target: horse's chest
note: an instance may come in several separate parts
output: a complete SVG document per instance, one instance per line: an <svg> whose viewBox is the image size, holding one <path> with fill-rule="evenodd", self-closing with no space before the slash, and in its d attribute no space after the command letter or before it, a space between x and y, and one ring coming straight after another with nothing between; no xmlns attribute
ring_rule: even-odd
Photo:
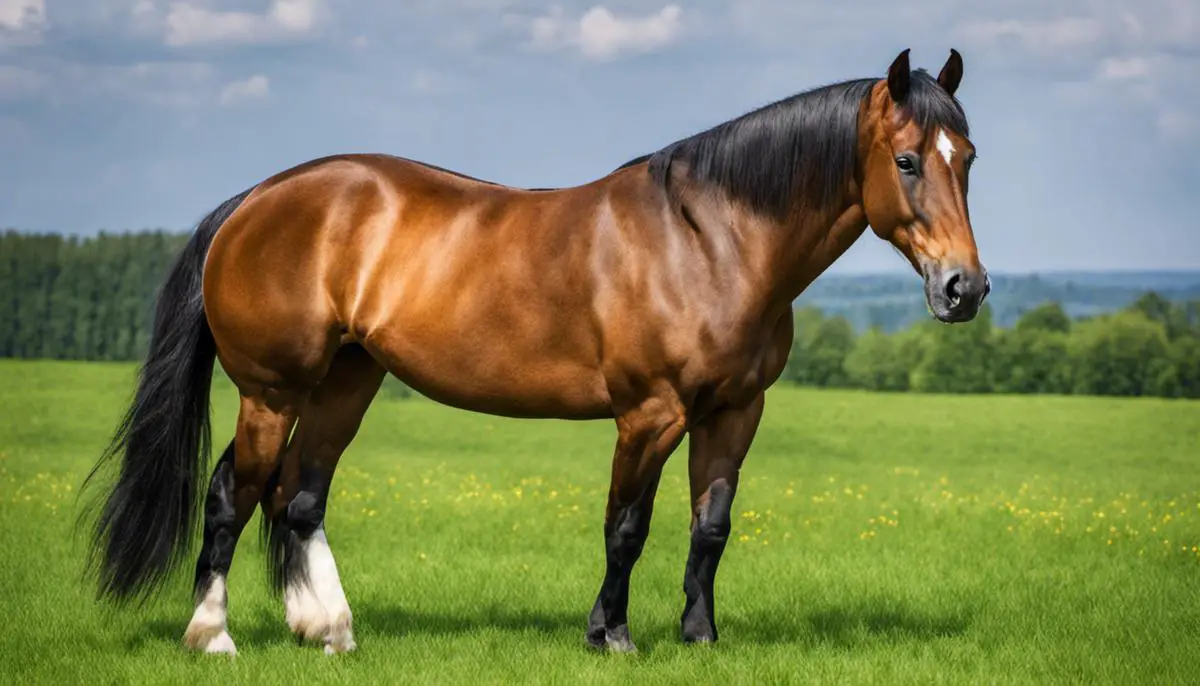
<svg viewBox="0 0 1200 686"><path fill-rule="evenodd" d="M791 316L771 330L756 332L742 340L740 345L714 350L706 392L700 395L706 395L714 406L739 406L750 402L778 379L785 365L792 339Z"/></svg>

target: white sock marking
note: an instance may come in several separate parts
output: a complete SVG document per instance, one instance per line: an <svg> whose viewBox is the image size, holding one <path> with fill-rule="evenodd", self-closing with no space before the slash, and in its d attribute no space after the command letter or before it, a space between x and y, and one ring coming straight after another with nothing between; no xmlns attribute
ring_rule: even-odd
<svg viewBox="0 0 1200 686"><path fill-rule="evenodd" d="M939 129L936 144L937 149L942 155L948 165L950 164L955 150L953 143L943 129Z"/></svg>
<svg viewBox="0 0 1200 686"><path fill-rule="evenodd" d="M184 636L184 643L190 648L208 653L236 654L236 646L227 631L227 596L225 580L223 576L218 575L213 577L200 602L198 603Z"/></svg>
<svg viewBox="0 0 1200 686"><path fill-rule="evenodd" d="M307 573L307 582L288 586L285 592L287 622L294 632L303 638L323 641L326 645L325 651L330 654L352 650L356 648L351 631L351 611L341 585L336 564L322 526L304 543L301 553L304 557Z"/></svg>

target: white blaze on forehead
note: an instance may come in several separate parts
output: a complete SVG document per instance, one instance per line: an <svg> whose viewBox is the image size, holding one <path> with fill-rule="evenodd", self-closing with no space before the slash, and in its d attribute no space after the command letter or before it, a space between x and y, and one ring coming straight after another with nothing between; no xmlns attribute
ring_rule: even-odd
<svg viewBox="0 0 1200 686"><path fill-rule="evenodd" d="M949 165L955 150L953 143L943 129L939 129L936 144L938 150Z"/></svg>

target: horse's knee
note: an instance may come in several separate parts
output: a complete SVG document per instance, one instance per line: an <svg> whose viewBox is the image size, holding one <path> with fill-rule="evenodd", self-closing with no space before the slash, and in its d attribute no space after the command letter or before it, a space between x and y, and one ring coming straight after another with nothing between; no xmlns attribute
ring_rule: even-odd
<svg viewBox="0 0 1200 686"><path fill-rule="evenodd" d="M731 512L734 490L725 479L717 479L708 489L700 501L693 535L698 545L709 549L723 547L726 543L731 530Z"/></svg>
<svg viewBox="0 0 1200 686"><path fill-rule="evenodd" d="M649 532L649 518L640 503L622 509L616 523L608 537L607 544L609 555L622 560L636 559L640 555Z"/></svg>
<svg viewBox="0 0 1200 686"><path fill-rule="evenodd" d="M292 500L287 507L286 518L288 528L300 537L306 539L314 534L321 525L325 515L325 508L321 498L316 494L310 491L300 491Z"/></svg>

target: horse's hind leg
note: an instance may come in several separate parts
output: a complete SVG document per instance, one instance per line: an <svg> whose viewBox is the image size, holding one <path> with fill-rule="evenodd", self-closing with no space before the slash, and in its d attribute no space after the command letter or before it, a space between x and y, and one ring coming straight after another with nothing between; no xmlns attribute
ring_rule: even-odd
<svg viewBox="0 0 1200 686"><path fill-rule="evenodd" d="M311 394L299 421L296 433L286 455L275 488L263 498L264 520L269 521L268 556L276 586L283 586L287 623L299 639L323 642L327 653L345 652L355 648L351 626L352 615L339 578L337 567L324 531L324 519L329 491L338 460L355 436L364 415L382 383L385 373L363 348L353 344L339 350L326 377Z"/></svg>
<svg viewBox="0 0 1200 686"><path fill-rule="evenodd" d="M301 396L297 394L269 394L262 396L243 396L234 440L225 451L214 470L204 508L205 521L202 547L197 562L195 584L196 609L184 635L184 643L190 648L212 653L236 653L236 648L226 629L227 603L226 580L239 536L261 498L264 487L271 473L275 471L296 418Z"/></svg>

